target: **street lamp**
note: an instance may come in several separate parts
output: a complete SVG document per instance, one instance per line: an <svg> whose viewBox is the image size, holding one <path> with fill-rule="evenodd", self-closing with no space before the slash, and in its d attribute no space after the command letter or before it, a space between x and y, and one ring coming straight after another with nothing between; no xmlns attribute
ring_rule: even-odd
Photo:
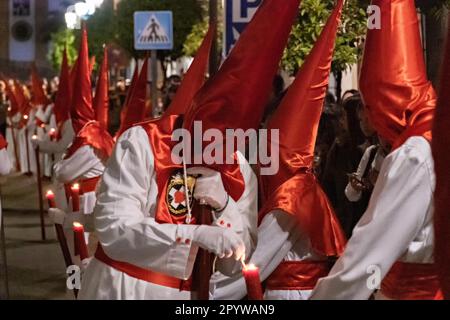
<svg viewBox="0 0 450 320"><path fill-rule="evenodd" d="M75 29L77 25L78 19L78 17L76 13L74 12L66 12L65 15L65 20L67 27L67 28L71 29Z"/></svg>
<svg viewBox="0 0 450 320"><path fill-rule="evenodd" d="M87 15L89 11L89 6L84 2L78 2L74 4L75 10L75 12L78 17L83 17Z"/></svg>

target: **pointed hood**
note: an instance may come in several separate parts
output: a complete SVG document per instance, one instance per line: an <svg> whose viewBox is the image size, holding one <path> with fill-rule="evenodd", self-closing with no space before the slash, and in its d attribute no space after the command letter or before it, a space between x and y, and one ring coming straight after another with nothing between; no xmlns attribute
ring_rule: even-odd
<svg viewBox="0 0 450 320"><path fill-rule="evenodd" d="M44 91L43 86L43 82L38 73L35 63L33 63L31 69L31 74L32 90L33 96L31 102L34 107L39 106L47 106L50 102L47 96Z"/></svg>
<svg viewBox="0 0 450 320"><path fill-rule="evenodd" d="M124 116L120 128L116 134L116 137L118 137L125 131L135 124L144 121L146 114L147 83L148 75L148 58L146 57L135 86L132 88L130 88L130 97L128 103L125 107L125 111Z"/></svg>
<svg viewBox="0 0 450 320"><path fill-rule="evenodd" d="M55 101L54 111L57 125L60 125L66 121L70 118L70 111L72 92L72 85L70 77L70 72L68 62L67 51L65 47L64 49L63 56L60 73L58 90Z"/></svg>
<svg viewBox="0 0 450 320"><path fill-rule="evenodd" d="M95 113L92 104L92 96L90 74L90 68L88 50L88 45L87 32L85 26L83 25L80 45L78 57L75 69L72 100L71 113L72 124L76 134L90 121L95 120Z"/></svg>
<svg viewBox="0 0 450 320"><path fill-rule="evenodd" d="M10 111L8 112L8 116L12 117L16 115L20 110L19 104L17 100L16 95L14 91L15 90L11 88L9 81L2 75L0 75L1 79L5 84L6 95L7 95L10 102Z"/></svg>
<svg viewBox="0 0 450 320"><path fill-rule="evenodd" d="M444 55L441 80L439 91L439 99L434 122L432 147L433 151L435 174L436 172L436 187L434 195L435 203L434 219L435 237L435 244L434 255L440 280L443 295L445 299L450 300L450 215L449 211L450 203L450 171L449 167L450 159L450 149L448 145L448 138L450 134L450 39L450 17L449 15L448 26L446 54Z"/></svg>
<svg viewBox="0 0 450 320"><path fill-rule="evenodd" d="M268 124L268 130L279 130L279 170L275 175L261 175L261 187L265 202L260 217L260 221L268 213L276 209L280 209L287 213L296 217L302 231L307 234L315 251L326 256L338 256L343 252L346 241L345 236L328 199L312 171L314 151L318 128L329 80L336 38L341 16L344 0L338 0L337 5L328 20L321 34L297 75L295 80ZM278 143L271 139L270 143Z"/></svg>
<svg viewBox="0 0 450 320"><path fill-rule="evenodd" d="M108 68L109 70L108 59L107 48L105 45L104 50L103 61L99 71L99 74L97 82L95 97L93 102L94 106L96 120L100 123L102 127L108 130L109 124L109 81Z"/></svg>
<svg viewBox="0 0 450 320"><path fill-rule="evenodd" d="M381 7L381 29L369 29L367 34L360 81L361 92L372 123L379 134L396 148L412 135L422 135L431 140L431 133L432 119L436 102L436 93L427 78L421 42L419 24L415 4L413 0L373 0L372 4Z"/></svg>
<svg viewBox="0 0 450 320"><path fill-rule="evenodd" d="M22 115L28 115L31 110L31 106L29 100L26 96L23 86L19 81L15 80L14 81L14 90L17 102L19 107L19 111L20 111Z"/></svg>
<svg viewBox="0 0 450 320"><path fill-rule="evenodd" d="M194 98L193 107L187 112L184 127L191 130L194 121L202 121L203 130L214 128L219 129L224 133L227 128L239 128L245 130L252 128L258 128L267 102L274 77L276 73L294 21L298 13L300 0L284 0L282 6L278 0L264 0L260 6L249 24L241 35L238 41L218 72L206 83Z"/></svg>
<svg viewBox="0 0 450 320"><path fill-rule="evenodd" d="M167 115L184 114L190 106L195 95L203 85L206 79L205 75L207 70L211 48L215 35L215 25L210 25L207 33L191 65L183 78L183 79L172 102L164 114L165 116Z"/></svg>

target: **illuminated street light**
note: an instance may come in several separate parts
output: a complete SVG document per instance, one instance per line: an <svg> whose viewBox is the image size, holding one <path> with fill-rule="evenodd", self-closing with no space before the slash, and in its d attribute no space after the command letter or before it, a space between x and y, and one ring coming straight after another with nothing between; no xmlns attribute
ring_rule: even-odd
<svg viewBox="0 0 450 320"><path fill-rule="evenodd" d="M65 20L67 27L67 28L71 29L75 29L77 25L78 21L78 17L76 13L74 12L66 12L65 15Z"/></svg>
<svg viewBox="0 0 450 320"><path fill-rule="evenodd" d="M89 6L84 2L78 2L74 4L75 8L75 12L78 17L83 17L87 15L89 11Z"/></svg>
<svg viewBox="0 0 450 320"><path fill-rule="evenodd" d="M88 8L87 16L88 15L93 15L95 13L96 9L96 7L95 0L85 0L86 4Z"/></svg>

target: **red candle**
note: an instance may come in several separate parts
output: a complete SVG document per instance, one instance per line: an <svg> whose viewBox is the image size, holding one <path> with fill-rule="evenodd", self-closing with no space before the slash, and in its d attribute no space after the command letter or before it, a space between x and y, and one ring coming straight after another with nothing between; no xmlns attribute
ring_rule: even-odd
<svg viewBox="0 0 450 320"><path fill-rule="evenodd" d="M49 131L49 136L51 141L54 141L56 138L56 130L55 128L51 128Z"/></svg>
<svg viewBox="0 0 450 320"><path fill-rule="evenodd" d="M263 292L260 279L259 272L259 268L252 264L248 265L244 265L246 266L243 268L243 274L245 279L247 290L247 294L248 300L264 300L263 296Z"/></svg>
<svg viewBox="0 0 450 320"><path fill-rule="evenodd" d="M73 225L74 236L75 250L76 248L75 253L80 255L80 260L82 261L87 258L88 258L88 251L84 235L84 229L83 225L77 222L74 222Z"/></svg>
<svg viewBox="0 0 450 320"><path fill-rule="evenodd" d="M78 212L80 209L80 187L78 183L76 183L71 186L72 208L73 212Z"/></svg>
<svg viewBox="0 0 450 320"><path fill-rule="evenodd" d="M49 208L56 208L55 197L55 196L52 190L48 190L46 194L46 200L47 198Z"/></svg>

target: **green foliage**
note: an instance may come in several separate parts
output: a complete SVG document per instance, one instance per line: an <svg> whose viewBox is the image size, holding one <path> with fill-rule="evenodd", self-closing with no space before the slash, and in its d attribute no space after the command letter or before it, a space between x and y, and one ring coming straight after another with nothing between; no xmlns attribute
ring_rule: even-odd
<svg viewBox="0 0 450 320"><path fill-rule="evenodd" d="M289 72L293 74L297 71L312 48L320 34L335 4L335 0L303 0L300 7L300 14L298 20L293 29L287 48L284 53L282 61L283 67ZM336 48L333 63L333 71L337 72L346 70L348 66L357 62L362 52L361 42L366 32L366 23L367 19L366 8L362 2L357 0L348 0L344 8L342 22L336 42Z"/></svg>
<svg viewBox="0 0 450 320"><path fill-rule="evenodd" d="M67 46L68 60L70 65L72 65L76 58L77 54L77 50L75 44L75 33L71 30L69 30L64 27L64 28L55 33L51 34L51 46L48 53L47 58L52 64L54 70L59 70L62 62L63 54L64 47Z"/></svg>
<svg viewBox="0 0 450 320"><path fill-rule="evenodd" d="M203 21L204 11L199 1L195 0L126 0L119 3L116 15L116 40L118 44L134 56L140 56L144 54L134 50L133 33L133 15L135 11L158 10L170 10L173 12L174 30L174 49L171 51L159 51L160 57L170 56L173 58L177 58L183 55L183 47L186 40L193 28L195 26Z"/></svg>
<svg viewBox="0 0 450 320"><path fill-rule="evenodd" d="M186 40L183 45L183 54L187 55L188 56L194 56L201 44L203 39L205 36L207 32L208 28L208 22L207 20L203 20L193 26L191 31L186 38Z"/></svg>

